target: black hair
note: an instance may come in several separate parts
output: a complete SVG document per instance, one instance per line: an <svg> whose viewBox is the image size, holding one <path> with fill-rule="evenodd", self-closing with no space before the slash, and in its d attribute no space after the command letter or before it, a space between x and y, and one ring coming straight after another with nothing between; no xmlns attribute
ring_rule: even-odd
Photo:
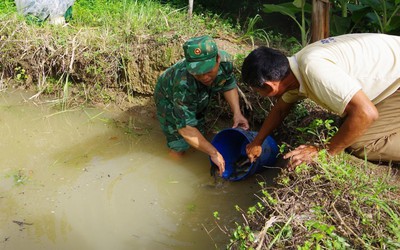
<svg viewBox="0 0 400 250"><path fill-rule="evenodd" d="M263 46L261 46L250 53L244 60L242 67L242 78L243 82L251 87L263 87L265 81L278 81L283 79L289 74L290 70L289 62L286 56L281 52L277 50Z"/></svg>

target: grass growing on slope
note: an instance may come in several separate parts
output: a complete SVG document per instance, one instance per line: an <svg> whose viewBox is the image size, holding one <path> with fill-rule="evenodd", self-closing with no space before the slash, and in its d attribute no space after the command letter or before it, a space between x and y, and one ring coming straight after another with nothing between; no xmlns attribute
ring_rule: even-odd
<svg viewBox="0 0 400 250"><path fill-rule="evenodd" d="M228 248L239 249L359 249L400 249L400 198L399 184L394 182L395 169L388 166L372 166L366 162L355 160L348 155L344 154L331 158L323 150L319 156L318 162L314 166L301 165L293 172L283 171L277 179L278 187L266 187L263 182L259 184L263 187L259 195L260 201L254 206L241 211L246 219L244 224L239 226L230 233L231 243Z"/></svg>
<svg viewBox="0 0 400 250"><path fill-rule="evenodd" d="M3 86L35 87L38 93L56 94L63 103L72 102L74 97L82 97L85 101L108 102L116 101L119 97L117 91L130 96L137 94L151 95L158 74L174 63L182 57L181 44L190 37L207 34L213 36L234 35L234 29L216 15L208 12L188 18L186 8L180 9L153 0L143 1L77 0L73 6L72 18L68 24L54 26L45 21L37 23L31 22L26 18L17 14L14 1L6 0L0 4L0 80Z"/></svg>

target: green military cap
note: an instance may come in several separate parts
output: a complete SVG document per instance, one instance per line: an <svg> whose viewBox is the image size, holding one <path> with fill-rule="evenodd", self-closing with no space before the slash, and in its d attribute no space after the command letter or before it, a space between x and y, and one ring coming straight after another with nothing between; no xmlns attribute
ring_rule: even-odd
<svg viewBox="0 0 400 250"><path fill-rule="evenodd" d="M186 62L186 67L189 73L194 75L198 75L206 73L210 71L215 66L216 62L216 57L218 53L217 45L213 39L208 35L203 36L191 38L184 43L183 48L185 56Z"/></svg>

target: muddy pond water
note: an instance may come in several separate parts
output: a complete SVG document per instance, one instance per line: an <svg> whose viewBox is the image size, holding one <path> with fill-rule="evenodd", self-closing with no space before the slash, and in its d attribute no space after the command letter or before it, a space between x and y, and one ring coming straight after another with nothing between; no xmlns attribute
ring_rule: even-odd
<svg viewBox="0 0 400 250"><path fill-rule="evenodd" d="M218 227L213 216L213 211L218 211L220 218L218 222L221 227L232 227L235 222L242 223L242 215L234 209L236 204L245 210L259 200L254 194L259 190L258 181L272 181L277 171L270 168L260 174L238 182L216 182L210 175L210 166L208 158L205 154L191 150L181 161L169 158L164 138L156 120L145 110L130 112L116 111L110 108L97 109L81 107L62 111L50 102L39 102L29 99L33 93L17 91L0 92L0 249L114 249L225 249L229 239Z"/></svg>

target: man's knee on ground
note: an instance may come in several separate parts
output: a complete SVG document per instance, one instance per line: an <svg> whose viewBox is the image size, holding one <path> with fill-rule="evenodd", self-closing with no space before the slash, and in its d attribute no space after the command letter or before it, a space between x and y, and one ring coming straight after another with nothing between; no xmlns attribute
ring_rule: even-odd
<svg viewBox="0 0 400 250"><path fill-rule="evenodd" d="M398 131L377 139L368 141L360 141L355 143L348 148L348 151L355 156L359 158L366 159L370 161L379 161L390 162L388 161L400 162L400 131Z"/></svg>

